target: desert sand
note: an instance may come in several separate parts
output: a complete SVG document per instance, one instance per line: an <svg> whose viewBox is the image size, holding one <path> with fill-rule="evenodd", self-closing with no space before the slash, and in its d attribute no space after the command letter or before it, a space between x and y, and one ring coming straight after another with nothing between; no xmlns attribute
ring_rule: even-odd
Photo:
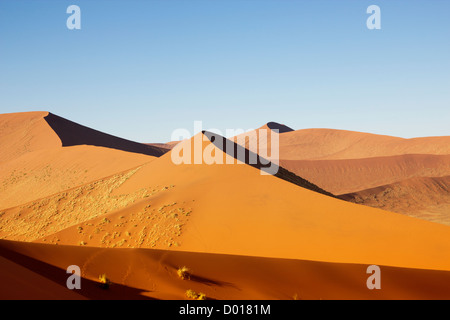
<svg viewBox="0 0 450 320"><path fill-rule="evenodd" d="M1 182L0 191L2 195L0 199L0 208L7 208L14 207L27 202L47 197L51 195L144 164L153 160L155 157L136 153L126 152L121 150L84 144L64 147L59 137L47 123L45 119L49 113L45 112L24 113L0 115L0 147L2 151L0 157L0 178ZM71 127L71 133L76 136L83 137L83 132L75 132Z"/></svg>
<svg viewBox="0 0 450 320"><path fill-rule="evenodd" d="M0 248L4 283L2 299L30 298L61 299L187 299L185 292L190 289L214 299L405 299L448 298L450 263L450 226L446 225L448 190L448 137L413 139L405 139L336 130L293 130L286 126L268 122L266 129L280 128L279 138L282 146L280 174L263 176L258 167L236 160L205 132L178 143L150 146L114 137L77 124L48 112L0 115L0 129L8 138L0 141L8 152L1 157L2 197L0 204ZM174 164L172 157L188 151L185 158L194 162L195 144L225 164ZM65 289L66 267L73 264L81 266L86 285L80 292ZM411 217L397 204L399 200L409 204L437 204L441 209L434 223L423 211ZM367 265L382 265L384 290L368 290L365 285ZM113 283L110 291L99 289L98 276L105 272ZM180 280L175 271L185 265L194 273L190 281ZM360 193L343 196L335 190L352 190ZM311 148L306 152L295 147L300 144ZM27 288L23 297L17 288ZM345 184L337 180L352 177ZM377 203L366 200L375 198Z"/></svg>
<svg viewBox="0 0 450 320"><path fill-rule="evenodd" d="M206 299L273 299L293 300L322 299L449 299L450 272L388 267L380 266L383 273L382 290L369 290L365 287L367 265L320 262L301 260L282 259L148 249L110 249L48 245L2 241L0 245L2 271L0 281L8 290L1 290L1 298L6 299L27 297L31 299L38 297L42 299L188 299L185 294L187 290L205 294ZM70 291L64 286L68 276L65 269L70 265L80 265L82 275L81 290ZM99 274L106 274L112 283L109 290L101 289L98 280ZM184 266L189 267L190 279L182 280L177 274L177 270Z"/></svg>
<svg viewBox="0 0 450 320"><path fill-rule="evenodd" d="M450 176L434 178L425 177L406 179L396 183L381 186L339 196L342 198L342 199L394 212L403 213L415 217L443 224L450 225Z"/></svg>
<svg viewBox="0 0 450 320"><path fill-rule="evenodd" d="M450 174L449 137L432 137L408 139L342 130L322 129L282 130L278 137L280 148L280 165L288 170L335 195L342 195L344 199L361 204L396 212L430 221L447 224L450 217L448 197L440 192L434 197L428 184L421 184L413 183L415 187L405 187L411 179L416 178L420 181L446 177ZM397 190L401 186L402 192L398 190L388 196L383 196L379 188L389 190L392 183ZM407 193L412 193L408 197L416 198L421 194L426 194L420 201L400 199ZM357 200L343 195L351 193L361 193ZM258 138L259 129L269 129L268 123L255 131ZM271 122L273 128L282 128L284 126ZM239 142L249 148L249 141L241 142ZM251 141L257 140L251 134ZM267 146L262 147L264 153Z"/></svg>
<svg viewBox="0 0 450 320"><path fill-rule="evenodd" d="M327 160L281 160L280 165L289 170L313 182L326 190L336 195L353 192L393 183L416 177L443 177L450 174L450 155L408 154L404 155L391 156L355 159Z"/></svg>
<svg viewBox="0 0 450 320"><path fill-rule="evenodd" d="M408 154L422 154L445 155L450 154L450 136L415 138L407 139L396 137L366 133L342 130L324 129L304 129L280 134L280 158L286 160L315 160L348 159L356 159L392 156Z"/></svg>

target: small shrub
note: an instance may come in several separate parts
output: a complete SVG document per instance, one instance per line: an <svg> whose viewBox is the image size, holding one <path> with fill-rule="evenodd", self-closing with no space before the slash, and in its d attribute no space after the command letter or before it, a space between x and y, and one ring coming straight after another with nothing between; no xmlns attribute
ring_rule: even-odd
<svg viewBox="0 0 450 320"><path fill-rule="evenodd" d="M200 292L198 295L197 301L198 300L206 300L206 294Z"/></svg>
<svg viewBox="0 0 450 320"><path fill-rule="evenodd" d="M111 283L109 279L107 278L106 274L101 274L103 275L99 275L99 279L101 286L102 289L109 289Z"/></svg>
<svg viewBox="0 0 450 320"><path fill-rule="evenodd" d="M202 293L197 293L194 291L190 289L188 289L185 294L188 298L196 300L206 300L206 294Z"/></svg>
<svg viewBox="0 0 450 320"><path fill-rule="evenodd" d="M183 280L189 280L190 278L190 269L189 269L185 266L182 267L177 270L177 272L178 276Z"/></svg>

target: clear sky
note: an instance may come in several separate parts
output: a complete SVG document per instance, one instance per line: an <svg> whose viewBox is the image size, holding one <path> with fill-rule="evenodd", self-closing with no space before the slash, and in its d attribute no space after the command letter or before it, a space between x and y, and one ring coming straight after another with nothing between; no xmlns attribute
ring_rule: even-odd
<svg viewBox="0 0 450 320"><path fill-rule="evenodd" d="M192 131L194 119L203 121L204 129L256 128L269 121L276 121L294 128L331 128L352 130L406 137L450 135L450 0L403 1L355 0L342 1L260 0L212 0L90 1L70 0L34 1L0 0L0 113L45 110L102 131L141 142L168 142L174 128L185 128ZM69 30L66 26L67 6L77 4L81 10L81 30ZM373 3L381 8L381 30L368 30L366 8Z"/></svg>

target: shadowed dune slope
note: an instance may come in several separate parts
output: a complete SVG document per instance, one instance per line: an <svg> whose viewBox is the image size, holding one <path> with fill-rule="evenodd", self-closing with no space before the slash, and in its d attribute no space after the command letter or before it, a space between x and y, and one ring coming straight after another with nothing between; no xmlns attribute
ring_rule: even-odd
<svg viewBox="0 0 450 320"><path fill-rule="evenodd" d="M300 260L267 258L147 249L110 249L47 245L4 241L0 241L0 250L2 257L0 261L2 287L0 299L54 299L56 295L60 299L186 299L186 290L204 293L208 299L405 299L449 299L450 272L389 267L381 266L382 290L368 290L366 286L367 274L367 265L353 264L342 264ZM68 290L65 286L68 275L65 269L70 265L78 265L81 270L81 290ZM99 288L98 279L99 274L106 274L112 283L109 290ZM180 266L187 266L191 274L189 280L181 280L176 273Z"/></svg>
<svg viewBox="0 0 450 320"><path fill-rule="evenodd" d="M377 187L339 196L342 199L364 205L400 213L419 218L439 223L445 224L450 226L450 176L433 178L427 177L419 177L408 179L392 184Z"/></svg>
<svg viewBox="0 0 450 320"><path fill-rule="evenodd" d="M146 143L144 144L165 149L168 151L172 149L175 145L179 143L181 141L169 141L171 142L163 143Z"/></svg>
<svg viewBox="0 0 450 320"><path fill-rule="evenodd" d="M45 277L34 271L35 266L32 264L25 264L25 266L7 259L4 256L4 251L0 258L0 282L2 285L0 292L0 299L3 300L81 300L86 299L82 295L70 290L63 286L63 282L57 283L52 280L51 277ZM49 266L49 270L54 269Z"/></svg>
<svg viewBox="0 0 450 320"><path fill-rule="evenodd" d="M305 179L302 178L280 166L276 162L272 162L247 149L233 141L225 138L217 134L205 131L203 131L203 135L208 138L209 141L222 152L230 157L240 161L261 171L292 183L296 185L322 194L334 197L334 195L321 188Z"/></svg>
<svg viewBox="0 0 450 320"><path fill-rule="evenodd" d="M117 137L89 128L50 113L44 119L60 138L63 146L90 145L110 148L130 152L143 154L158 157L167 152L167 149L135 142Z"/></svg>

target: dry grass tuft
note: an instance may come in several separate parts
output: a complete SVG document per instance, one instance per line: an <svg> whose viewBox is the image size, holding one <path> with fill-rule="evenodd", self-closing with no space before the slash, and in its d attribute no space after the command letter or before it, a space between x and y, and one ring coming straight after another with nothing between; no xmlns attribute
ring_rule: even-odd
<svg viewBox="0 0 450 320"><path fill-rule="evenodd" d="M190 289L188 289L185 294L188 298L196 300L206 300L206 295L203 293L197 293L194 291Z"/></svg>
<svg viewBox="0 0 450 320"><path fill-rule="evenodd" d="M111 283L109 279L107 278L106 274L101 274L100 276L99 274L99 279L101 286L101 288L105 289L109 289Z"/></svg>
<svg viewBox="0 0 450 320"><path fill-rule="evenodd" d="M177 273L178 276L183 280L189 280L191 275L190 269L185 266L178 268Z"/></svg>

